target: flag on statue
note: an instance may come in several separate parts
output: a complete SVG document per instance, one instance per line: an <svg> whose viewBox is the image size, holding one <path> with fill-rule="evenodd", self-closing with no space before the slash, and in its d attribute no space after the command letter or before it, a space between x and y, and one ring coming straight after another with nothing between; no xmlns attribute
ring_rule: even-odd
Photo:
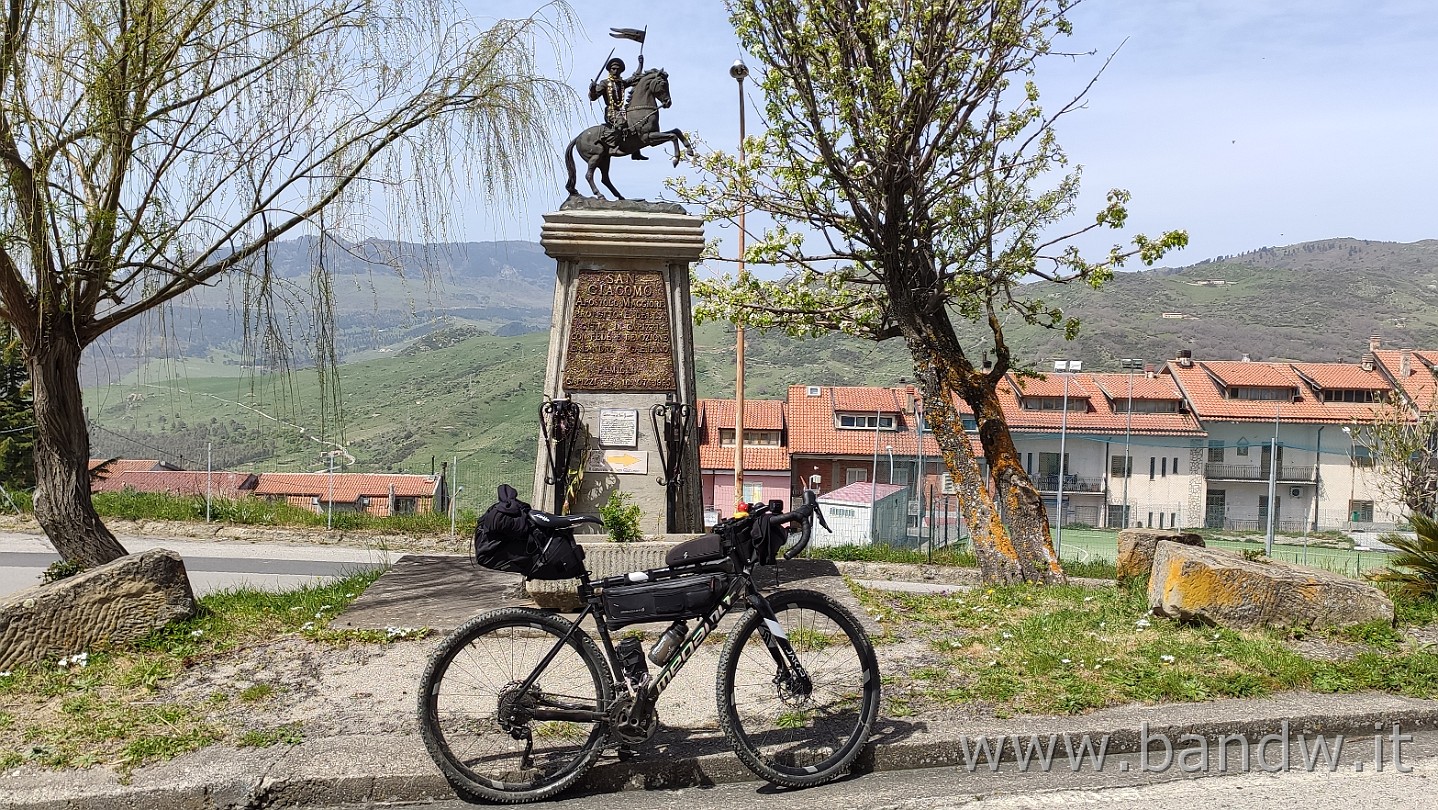
<svg viewBox="0 0 1438 810"><path fill-rule="evenodd" d="M610 28L610 36L615 38L631 40L643 44L646 37L646 30L627 28Z"/></svg>

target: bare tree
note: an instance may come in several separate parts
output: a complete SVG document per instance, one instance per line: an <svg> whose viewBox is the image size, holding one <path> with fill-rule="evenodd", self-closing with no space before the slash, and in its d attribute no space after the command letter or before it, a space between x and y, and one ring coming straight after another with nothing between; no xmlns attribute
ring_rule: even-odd
<svg viewBox="0 0 1438 810"><path fill-rule="evenodd" d="M1130 256L1152 263L1168 249L1186 245L1186 234L1174 230L1152 240L1140 236L1096 260L1085 259L1071 241L1088 230L1124 227L1128 194L1117 189L1087 225L1064 233L1059 225L1074 212L1079 179L1057 141L1055 123L1078 106L1080 98L1046 113L1032 78L1038 61L1051 54L1053 37L1069 33L1068 0L936 0L920 3L865 0L729 0L728 7L742 44L761 62L766 132L748 141L744 162L722 152L702 159L703 181L673 183L681 198L706 204L712 217L736 219L740 209L767 212L775 223L746 251L749 262L785 265L792 273L774 284L746 275L695 286L706 302L700 313L803 334L837 330L877 340L902 339L910 352L930 423L955 481L986 580L1058 582L1064 577L1053 549L1043 502L1019 461L995 389L1010 371L1032 371L1012 356L1002 331L1009 317L1074 333L1078 326L1028 280L1100 284ZM998 501L990 494L953 403L960 397L974 410ZM980 320L991 328L992 344L965 347L954 330L954 318ZM984 348L995 356L991 368L976 360Z"/></svg>
<svg viewBox="0 0 1438 810"><path fill-rule="evenodd" d="M553 2L531 18L478 25L447 0L307 0L279 4L249 0L7 0L0 65L0 316L15 325L33 381L37 518L62 557L90 566L126 553L93 511L86 467L89 449L78 374L82 350L102 334L197 287L243 276L248 306L263 306L272 282L265 247L281 237L304 232L366 236L388 216L393 226L443 227L457 189L472 185L499 197L517 193L527 175L551 158L554 129L573 99L566 88L539 75L536 47L543 41L563 42L574 21L566 4ZM314 287L323 298L327 285L322 277Z"/></svg>

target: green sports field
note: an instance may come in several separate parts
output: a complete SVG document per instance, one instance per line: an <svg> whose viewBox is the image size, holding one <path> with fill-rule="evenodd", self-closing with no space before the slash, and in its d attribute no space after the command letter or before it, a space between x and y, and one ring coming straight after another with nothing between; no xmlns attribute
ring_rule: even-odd
<svg viewBox="0 0 1438 810"><path fill-rule="evenodd" d="M1272 557L1280 561L1300 563L1352 575L1385 566L1391 556L1391 552L1348 550L1291 543L1297 538L1282 538L1290 542L1275 543ZM1117 547L1116 531L1064 529L1058 550L1062 559L1098 560L1115 560ZM1208 542L1208 546L1238 550L1263 550L1264 544L1261 537L1255 541L1213 540ZM1059 538L1055 532L1056 544Z"/></svg>

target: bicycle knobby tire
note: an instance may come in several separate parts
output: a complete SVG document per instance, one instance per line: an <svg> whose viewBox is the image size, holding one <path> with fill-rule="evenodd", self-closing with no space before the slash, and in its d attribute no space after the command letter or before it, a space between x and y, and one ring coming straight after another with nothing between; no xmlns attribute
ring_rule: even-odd
<svg viewBox="0 0 1438 810"><path fill-rule="evenodd" d="M717 675L717 697L721 727L743 763L761 778L778 785L797 788L824 784L846 773L866 745L879 711L880 683L876 655L862 626L846 609L826 594L805 590L783 590L766 597L810 680L806 686L783 682L767 644L774 629L752 608L741 617L722 649Z"/></svg>
<svg viewBox="0 0 1438 810"><path fill-rule="evenodd" d="M505 608L478 615L450 634L433 653L421 681L417 712L425 745L442 772L459 793L496 802L519 803L544 800L576 783L593 764L603 747L606 733L603 722L537 721L527 715L537 707L560 705L602 711L611 703L611 679L607 665L590 636L578 628L525 694L518 689L572 625L563 619L528 608ZM524 758L525 740L533 741L529 761Z"/></svg>

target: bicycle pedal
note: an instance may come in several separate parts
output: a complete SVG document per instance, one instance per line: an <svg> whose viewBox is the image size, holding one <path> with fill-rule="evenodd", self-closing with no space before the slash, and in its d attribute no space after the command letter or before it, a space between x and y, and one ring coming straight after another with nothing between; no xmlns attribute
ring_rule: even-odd
<svg viewBox="0 0 1438 810"><path fill-rule="evenodd" d="M626 745L620 745L616 751L618 759L625 762L635 760L639 755L638 750L633 747Z"/></svg>

